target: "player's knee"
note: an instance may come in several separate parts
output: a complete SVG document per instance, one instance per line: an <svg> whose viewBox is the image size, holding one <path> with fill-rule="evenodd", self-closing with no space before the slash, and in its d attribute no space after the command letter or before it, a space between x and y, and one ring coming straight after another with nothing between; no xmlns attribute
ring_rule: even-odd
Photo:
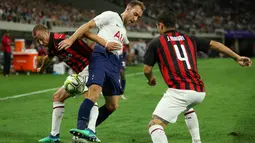
<svg viewBox="0 0 255 143"><path fill-rule="evenodd" d="M89 88L89 92L94 93L99 93L100 95L102 88L102 87L98 85L91 85Z"/></svg>
<svg viewBox="0 0 255 143"><path fill-rule="evenodd" d="M98 99L102 90L102 87L98 85L93 85L89 87L88 96L86 97L94 102L97 102Z"/></svg>
<svg viewBox="0 0 255 143"><path fill-rule="evenodd" d="M55 93L52 98L53 102L62 102L60 96L60 94L59 93Z"/></svg>
<svg viewBox="0 0 255 143"><path fill-rule="evenodd" d="M116 109L117 111L118 105L118 104L108 104L110 105L106 105L106 108L109 110L107 111L114 112Z"/></svg>
<svg viewBox="0 0 255 143"><path fill-rule="evenodd" d="M163 127L164 129L166 125L160 120L158 119L153 119L149 122L148 127L149 128L154 125L159 125Z"/></svg>
<svg viewBox="0 0 255 143"><path fill-rule="evenodd" d="M62 95L59 93L55 93L53 96L52 100L54 101L52 102L63 102L70 96L68 95Z"/></svg>
<svg viewBox="0 0 255 143"><path fill-rule="evenodd" d="M84 93L84 97L87 98L88 98L88 92L86 90Z"/></svg>
<svg viewBox="0 0 255 143"><path fill-rule="evenodd" d="M148 125L148 129L149 128L154 125L155 125L157 124L153 121L155 120L151 120Z"/></svg>

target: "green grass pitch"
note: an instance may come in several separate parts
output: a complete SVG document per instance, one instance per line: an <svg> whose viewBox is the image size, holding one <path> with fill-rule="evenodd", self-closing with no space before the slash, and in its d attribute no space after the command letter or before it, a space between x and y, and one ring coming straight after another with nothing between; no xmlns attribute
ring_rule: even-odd
<svg viewBox="0 0 255 143"><path fill-rule="evenodd" d="M243 68L238 65L231 59L204 59L198 61L199 72L205 84L207 95L203 103L195 107L200 123L201 138L203 143L255 143L255 90L255 67ZM162 79L158 69L154 73L157 78L157 85L153 87L148 86L145 77L141 74L132 74L144 71L142 66L128 67L126 72L127 76L127 85L125 94L129 100L121 100L119 104L119 109L107 120L97 128L97 134L103 143L151 143L147 125L151 118L151 115L158 102L167 88ZM17 98L14 99L0 100L0 143L34 143L49 134L51 125L52 102L51 98L54 91L50 91L44 93ZM53 88L61 86L64 81L66 76L46 75L32 75L28 76L24 75L13 76L6 78L0 76L0 98ZM77 111L84 97L82 97L67 100L65 104L65 113L62 124L61 131L61 141L64 143L71 143L70 129L76 126ZM176 124L169 124L165 130L170 143L191 143L191 138L185 124L183 115L180 115ZM238 136L228 135L232 132L237 132ZM100 98L99 105L103 105L103 98Z"/></svg>

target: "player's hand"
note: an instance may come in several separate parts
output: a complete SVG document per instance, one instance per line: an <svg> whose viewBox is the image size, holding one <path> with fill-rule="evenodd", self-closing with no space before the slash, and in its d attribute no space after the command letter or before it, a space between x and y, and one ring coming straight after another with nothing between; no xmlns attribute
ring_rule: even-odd
<svg viewBox="0 0 255 143"><path fill-rule="evenodd" d="M148 82L149 85L151 86L155 86L156 84L156 77L154 76L152 76Z"/></svg>
<svg viewBox="0 0 255 143"><path fill-rule="evenodd" d="M113 42L107 42L107 45L106 43L105 48L109 51L120 50L121 49L121 45L119 43Z"/></svg>
<svg viewBox="0 0 255 143"><path fill-rule="evenodd" d="M247 57L239 57L236 61L240 66L245 67L243 66L251 67L252 63L251 59Z"/></svg>
<svg viewBox="0 0 255 143"><path fill-rule="evenodd" d="M41 73L39 74L43 73L44 70L40 67L38 68L37 69L37 73Z"/></svg>
<svg viewBox="0 0 255 143"><path fill-rule="evenodd" d="M60 50L69 48L73 43L74 42L69 39L66 39L62 41L58 44L58 49Z"/></svg>

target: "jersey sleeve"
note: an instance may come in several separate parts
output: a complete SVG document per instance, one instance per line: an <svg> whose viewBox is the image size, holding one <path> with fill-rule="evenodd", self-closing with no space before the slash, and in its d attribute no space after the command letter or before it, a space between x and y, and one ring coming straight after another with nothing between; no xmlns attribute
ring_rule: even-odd
<svg viewBox="0 0 255 143"><path fill-rule="evenodd" d="M108 24L109 20L113 17L114 13L115 12L109 11L108 11L101 13L101 14L96 16L93 20L95 21L97 27L100 28L104 25Z"/></svg>
<svg viewBox="0 0 255 143"><path fill-rule="evenodd" d="M154 66L157 61L158 57L157 59L157 49L159 44L157 43L159 43L158 38L153 40L149 43L149 44L146 52L144 56L144 64L150 66Z"/></svg>
<svg viewBox="0 0 255 143"><path fill-rule="evenodd" d="M210 47L210 41L212 41L204 38L199 38L194 36L192 37L195 41L197 46L197 51L202 51L206 53L207 53Z"/></svg>

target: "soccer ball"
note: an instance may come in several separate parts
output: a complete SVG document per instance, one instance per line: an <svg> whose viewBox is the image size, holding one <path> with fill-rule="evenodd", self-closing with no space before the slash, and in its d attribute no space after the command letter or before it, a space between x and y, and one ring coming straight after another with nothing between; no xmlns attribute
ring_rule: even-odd
<svg viewBox="0 0 255 143"><path fill-rule="evenodd" d="M85 87L86 86L85 83L85 79L81 76L77 74L71 74L73 75L69 75L66 79L64 83L64 87L65 89L68 93L74 95L72 96L78 95L84 93Z"/></svg>

